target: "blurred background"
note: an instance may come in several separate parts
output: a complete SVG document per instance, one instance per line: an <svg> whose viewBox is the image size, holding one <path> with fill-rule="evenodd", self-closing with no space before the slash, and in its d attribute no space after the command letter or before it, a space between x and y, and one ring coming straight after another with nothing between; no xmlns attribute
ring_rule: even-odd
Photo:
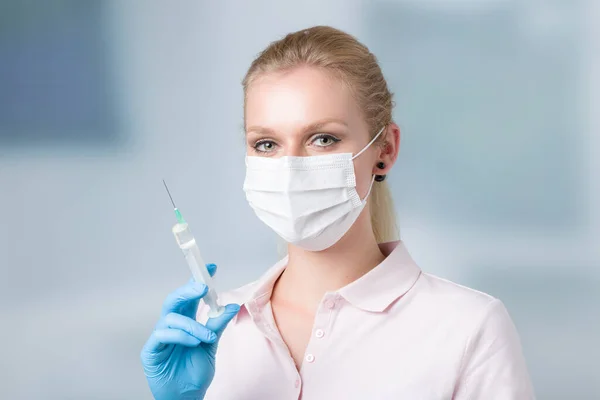
<svg viewBox="0 0 600 400"><path fill-rule="evenodd" d="M276 239L249 209L241 188L244 177L244 153L241 80L254 56L269 43L292 31L315 25L331 25L355 35L377 55L396 99L395 118L403 131L401 159L389 177L400 218L401 235L421 269L502 298L518 326L538 399L600 399L599 337L600 333L600 4L597 0L347 0L291 2L253 1L157 1L1 0L0 5L0 327L0 399L151 399L139 361L139 352L158 317L163 297L189 279L189 272L170 231L175 218L160 179L166 179L176 201L196 233L206 260L219 264L217 285L223 291L255 279L277 260Z"/></svg>

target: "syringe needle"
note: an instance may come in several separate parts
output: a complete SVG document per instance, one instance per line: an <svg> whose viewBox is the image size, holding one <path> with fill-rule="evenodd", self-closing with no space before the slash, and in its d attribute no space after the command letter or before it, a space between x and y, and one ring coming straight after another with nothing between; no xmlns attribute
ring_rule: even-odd
<svg viewBox="0 0 600 400"><path fill-rule="evenodd" d="M172 197L166 183L164 179L163 178L163 183L167 192L174 209L178 209L177 208L175 205Z"/></svg>
<svg viewBox="0 0 600 400"><path fill-rule="evenodd" d="M163 178L163 183L168 194L174 209L175 215L178 222L179 223L185 223L185 221L177 207L176 207L172 197L166 183L164 179Z"/></svg>

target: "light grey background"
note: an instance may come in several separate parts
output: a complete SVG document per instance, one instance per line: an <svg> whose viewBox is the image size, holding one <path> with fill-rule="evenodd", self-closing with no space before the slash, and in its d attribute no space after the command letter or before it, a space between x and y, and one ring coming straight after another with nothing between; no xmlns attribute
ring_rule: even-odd
<svg viewBox="0 0 600 400"><path fill-rule="evenodd" d="M600 288L600 120L596 111L600 104L599 3L594 0L566 1L482 0L313 1L303 2L107 1L93 8L101 25L86 28L72 23L79 14L64 11L78 2L60 1L52 16L64 19L64 39L86 29L97 45L90 57L104 66L93 71L102 82L84 89L94 100L111 99L91 128L77 128L75 113L52 122L60 127L47 131L48 124L0 119L0 343L0 397L10 399L151 399L137 356L157 318L163 298L190 275L170 231L174 219L160 179L166 178L178 206L192 225L206 260L219 264L217 283L223 291L255 279L277 259L275 236L253 216L240 189L244 178L241 80L253 57L269 43L289 32L317 24L329 24L356 35L376 53L397 99L396 119L403 131L401 158L389 178L396 201L403 238L418 264L427 271L498 296L505 302L519 329L539 399L600 399L598 356ZM13 42L23 14L46 18L51 7L32 2L13 10L7 0L0 23L0 108L12 105L17 92L7 96L9 74L1 75ZM31 61L46 63L66 56L77 74L74 54L51 52L44 56ZM66 91L52 100L74 111L77 99ZM65 138L60 129L82 133ZM31 33L42 39L43 30Z"/></svg>

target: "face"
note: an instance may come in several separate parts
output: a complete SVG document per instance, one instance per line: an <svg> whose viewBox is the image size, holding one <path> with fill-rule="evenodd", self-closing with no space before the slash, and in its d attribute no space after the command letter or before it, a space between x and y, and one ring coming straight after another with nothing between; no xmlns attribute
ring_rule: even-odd
<svg viewBox="0 0 600 400"><path fill-rule="evenodd" d="M357 153L366 146L375 132L370 132L361 110L346 86L326 73L315 68L305 67L282 73L274 73L259 77L250 86L246 95L246 108L245 112L247 155L263 157L302 156L314 156L335 153ZM359 196L364 197L371 183L372 175L387 173L376 168L378 161L385 161L388 170L393 161L389 156L390 151L387 147L373 144L354 161Z"/></svg>

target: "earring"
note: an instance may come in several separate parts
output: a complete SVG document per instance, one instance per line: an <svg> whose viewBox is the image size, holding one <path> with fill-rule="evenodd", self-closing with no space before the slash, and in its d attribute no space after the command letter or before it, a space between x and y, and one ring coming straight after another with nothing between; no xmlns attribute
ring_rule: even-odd
<svg viewBox="0 0 600 400"><path fill-rule="evenodd" d="M382 182L385 180L386 176L387 175L376 175L374 179L378 182ZM385 167L385 163L383 162L378 162L377 164L377 168L382 169L386 168Z"/></svg>

